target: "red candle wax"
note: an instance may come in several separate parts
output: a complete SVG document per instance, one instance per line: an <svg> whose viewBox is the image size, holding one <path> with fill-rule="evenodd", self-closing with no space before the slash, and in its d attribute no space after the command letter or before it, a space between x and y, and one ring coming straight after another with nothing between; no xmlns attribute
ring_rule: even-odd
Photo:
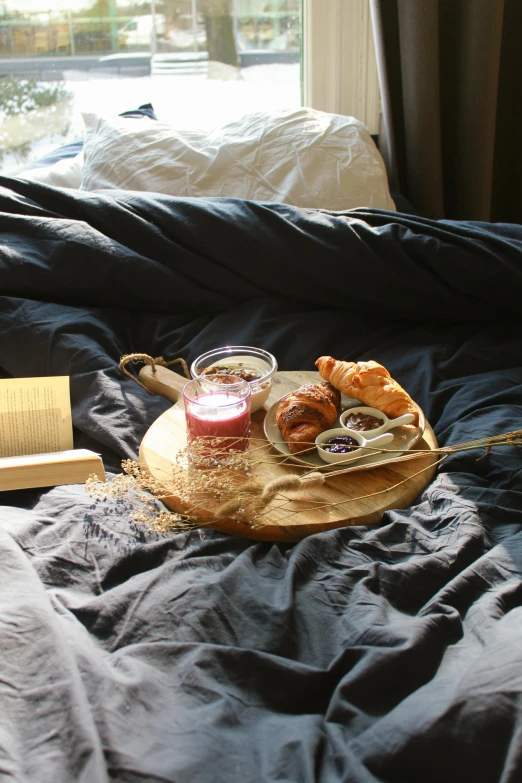
<svg viewBox="0 0 522 783"><path fill-rule="evenodd" d="M210 437L240 439L244 440L231 440L229 445L225 440L219 447L245 451L248 445L248 438L250 426L250 408L249 401L232 394L207 394L198 396L197 401L185 400L185 409L188 443L199 437Z"/></svg>

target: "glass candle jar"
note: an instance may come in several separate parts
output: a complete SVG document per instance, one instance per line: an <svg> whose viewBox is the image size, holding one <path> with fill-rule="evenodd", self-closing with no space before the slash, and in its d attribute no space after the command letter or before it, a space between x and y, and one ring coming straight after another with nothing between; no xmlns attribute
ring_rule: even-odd
<svg viewBox="0 0 522 783"><path fill-rule="evenodd" d="M199 438L211 439L215 438L220 440L214 446L222 450L247 450L250 427L251 397L250 385L246 381L230 375L219 376L219 381L206 379L201 377L189 381L184 387L183 394L188 444L192 443Z"/></svg>

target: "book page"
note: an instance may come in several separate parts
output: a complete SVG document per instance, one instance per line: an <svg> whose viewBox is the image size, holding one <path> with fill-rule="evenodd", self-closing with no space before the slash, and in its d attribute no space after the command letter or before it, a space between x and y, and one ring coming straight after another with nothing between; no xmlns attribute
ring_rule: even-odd
<svg viewBox="0 0 522 783"><path fill-rule="evenodd" d="M68 450L73 448L72 422L70 398L69 376L55 376L53 377L0 379L0 457L18 456Z"/></svg>

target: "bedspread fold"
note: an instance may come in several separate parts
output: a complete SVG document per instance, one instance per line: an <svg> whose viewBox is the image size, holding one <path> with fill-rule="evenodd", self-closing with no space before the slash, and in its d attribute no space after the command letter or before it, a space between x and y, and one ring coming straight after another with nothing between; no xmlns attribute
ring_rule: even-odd
<svg viewBox="0 0 522 783"><path fill-rule="evenodd" d="M2 493L0 512L0 781L49 782L210 783L298 781L302 783L463 783L519 783L521 750L522 466L520 450L508 448L457 453L443 463L435 479L410 508L387 511L379 525L347 528L312 535L295 544L261 543L203 528L167 535L134 522L127 504L97 501L80 486ZM136 458L145 431L171 404L143 389L119 371L120 356L136 352L188 361L219 344L256 345L275 353L281 370L314 370L318 356L380 361L421 405L442 446L522 428L522 226L428 220L374 209L336 213L230 199L184 199L120 191L76 192L0 177L0 372L3 377L70 375L75 446L99 450L112 477L124 458Z"/></svg>

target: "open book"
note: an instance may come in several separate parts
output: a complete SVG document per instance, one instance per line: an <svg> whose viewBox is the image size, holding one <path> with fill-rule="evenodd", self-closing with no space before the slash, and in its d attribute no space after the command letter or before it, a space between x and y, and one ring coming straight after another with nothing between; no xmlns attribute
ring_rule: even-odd
<svg viewBox="0 0 522 783"><path fill-rule="evenodd" d="M0 491L5 490L52 486L85 482L89 475L95 473L100 480L105 480L103 462L97 453L83 449L74 449L73 440L69 380L67 376L8 379L0 379Z"/></svg>

